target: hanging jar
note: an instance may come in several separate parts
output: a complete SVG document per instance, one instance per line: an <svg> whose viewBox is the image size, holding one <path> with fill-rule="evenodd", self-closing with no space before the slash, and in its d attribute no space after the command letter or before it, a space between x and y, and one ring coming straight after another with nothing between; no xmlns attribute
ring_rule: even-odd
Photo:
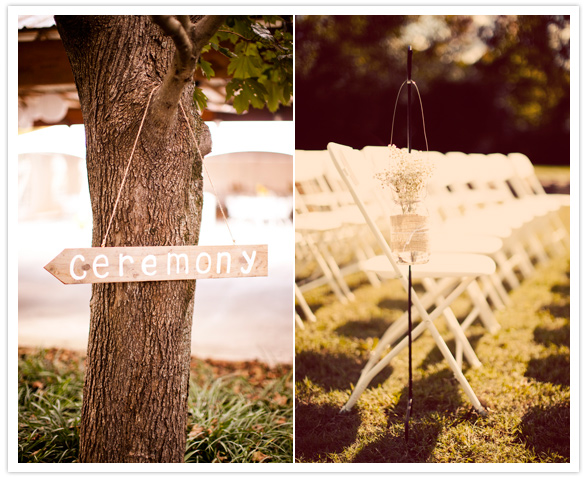
<svg viewBox="0 0 587 477"><path fill-rule="evenodd" d="M423 264L429 262L430 252L429 236L430 222L430 216L424 201L425 193L422 193L417 196L412 195L409 199L394 194L393 202L390 215L390 223L391 229L390 246L392 254L396 262L406 264Z"/></svg>
<svg viewBox="0 0 587 477"><path fill-rule="evenodd" d="M390 143L388 167L382 171L375 174L376 178L380 180L383 188L392 192L387 202L391 201L390 222L390 246L392 254L396 262L406 264L422 264L429 262L430 250L429 239L430 217L424 201L427 189L427 183L433 172L433 164L428 158L428 154L417 151L409 152L405 149L399 149Z"/></svg>

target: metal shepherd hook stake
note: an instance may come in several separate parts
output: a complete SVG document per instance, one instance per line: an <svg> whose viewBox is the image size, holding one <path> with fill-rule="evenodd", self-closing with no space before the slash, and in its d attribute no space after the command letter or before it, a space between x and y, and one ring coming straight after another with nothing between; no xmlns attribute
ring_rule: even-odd
<svg viewBox="0 0 587 477"><path fill-rule="evenodd" d="M409 440L409 424L412 408L413 399L412 390L412 303L411 295L412 287L412 282L411 263L408 267L408 346L409 372L408 395L408 402L405 419L405 438L406 444ZM411 107L412 69L412 55L413 51L411 46L408 46L407 67L407 88L408 94L407 117L407 137L408 153L411 153L411 117L410 113Z"/></svg>

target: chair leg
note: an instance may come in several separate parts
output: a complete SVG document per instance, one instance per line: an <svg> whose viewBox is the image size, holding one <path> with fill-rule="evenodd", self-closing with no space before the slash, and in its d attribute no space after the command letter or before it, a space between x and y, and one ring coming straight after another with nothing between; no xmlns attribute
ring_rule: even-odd
<svg viewBox="0 0 587 477"><path fill-rule="evenodd" d="M499 276L499 270L490 276L490 280L491 280L504 305L505 306L510 305L511 301L507 292Z"/></svg>
<svg viewBox="0 0 587 477"><path fill-rule="evenodd" d="M448 307L444 314L447 320L448 325L455 338L457 361L459 365L459 369L462 369L462 356L464 355L469 363L474 369L482 366L481 362L478 358L475 352L466 336L463 329L459 323L451 309Z"/></svg>
<svg viewBox="0 0 587 477"><path fill-rule="evenodd" d="M408 338L405 337L386 355L374 366L367 372L361 375L354 388L349 399L340 412L346 412L350 411L360 396L375 376L389 364L394 357L408 345ZM412 339L415 340L427 327L428 323L426 322L420 322L412 331Z"/></svg>
<svg viewBox="0 0 587 477"><path fill-rule="evenodd" d="M364 368L347 403L343 407L341 412L345 412L350 410L371 381L401 350L407 346L408 341L408 337L405 337L382 358L375 365L375 361L380 357L373 352L368 363ZM433 328L438 333L433 323L457 297L461 295L474 279L470 278L461 281L455 289L436 307L432 313L428 314L425 308L426 299L421 299L416 295L413 299L416 312L424 319L412 330L412 340L414 340L428 327ZM394 333L399 331L404 324L404 320L400 319L391 326L395 326ZM458 371L462 375L454 358L447 347L446 349ZM383 337L378 346L379 355L386 346L382 345ZM428 294L425 298L432 297L427 300L434 304L436 297ZM467 341L464 332L458 341L462 340ZM438 335L445 347L444 340ZM390 342L389 335L385 340ZM470 392L465 389L466 394ZM435 336L435 341L439 340ZM462 378L466 381L463 374ZM461 380L457 375L457 379Z"/></svg>
<svg viewBox="0 0 587 477"><path fill-rule="evenodd" d="M471 366L475 368L481 366L481 363L464 333L465 329L458 321L454 313L450 307L446 307L443 313L449 327L455 338L456 350L456 359L460 369L462 366L462 358L464 354ZM424 279L423 282L426 288L429 292L439 294L436 290L437 286L433 279ZM437 306L441 304L440 300L437 300ZM479 308L475 306L475 311Z"/></svg>
<svg viewBox="0 0 587 477"><path fill-rule="evenodd" d="M318 249L326 261L340 289L348 300L352 301L355 299L354 295L346 283L338 265L335 260L330 253L322 244L318 244Z"/></svg>
<svg viewBox="0 0 587 477"><path fill-rule="evenodd" d="M379 340L375 348L371 351L369 359L367 363L362 370L361 375L367 373L371 368L378 361L386 347L398 340L408 331L408 312L406 310L401 317L396 320L384 333ZM436 286L435 293L430 292L420 298L423 308L427 309L437 301L439 294L443 296L447 294L450 290L454 288L457 282L453 279L444 279ZM412 308L413 320L419 319L420 316L416 307Z"/></svg>
<svg viewBox="0 0 587 477"><path fill-rule="evenodd" d="M490 276L481 276L480 280L484 287L486 291L485 293L491 301L497 310L502 310L506 307L495 285Z"/></svg>
<svg viewBox="0 0 587 477"><path fill-rule="evenodd" d="M501 327L497 321L486 300L477 282L473 280L467 288L467 292L473 303L479 310L479 316L485 327L491 334L497 333Z"/></svg>
<svg viewBox="0 0 587 477"><path fill-rule="evenodd" d="M309 306L297 284L295 284L295 296L306 317L309 321L316 322L316 318Z"/></svg>
<svg viewBox="0 0 587 477"><path fill-rule="evenodd" d="M447 361L456 379L457 379L474 408L479 412L484 415L486 414L486 410L481 404L468 381L459 367L455 359L450 352L448 347L438 332L438 331L432 322L429 327L429 328L434 339L441 352Z"/></svg>
<svg viewBox="0 0 587 477"><path fill-rule="evenodd" d="M320 252L313 239L308 235L305 240L312 255L316 261L328 283L330 287L333 292L342 303L347 303L348 300L342 291L334 278L333 272L329 267L324 258Z"/></svg>
<svg viewBox="0 0 587 477"><path fill-rule="evenodd" d="M500 251L495 254L494 259L501 273L507 282L511 289L516 289L520 286L520 282L515 274L511 263L508 259L503 251Z"/></svg>
<svg viewBox="0 0 587 477"><path fill-rule="evenodd" d="M412 330L412 339L416 339L426 328L430 329L433 337L442 354L447 361L452 371L465 393L476 410L483 414L486 412L476 396L473 390L441 336L431 320L428 318L419 324ZM349 399L340 411L341 413L350 411L373 378L391 362L393 358L399 354L408 344L408 337L406 337L401 341L365 375L360 377Z"/></svg>
<svg viewBox="0 0 587 477"><path fill-rule="evenodd" d="M295 319L296 323L301 329L305 329L305 326L299 314L295 313Z"/></svg>
<svg viewBox="0 0 587 477"><path fill-rule="evenodd" d="M534 271L534 266L529 258L527 253L521 243L516 242L513 247L514 252L520 259L520 269L525 279L529 278L533 275Z"/></svg>

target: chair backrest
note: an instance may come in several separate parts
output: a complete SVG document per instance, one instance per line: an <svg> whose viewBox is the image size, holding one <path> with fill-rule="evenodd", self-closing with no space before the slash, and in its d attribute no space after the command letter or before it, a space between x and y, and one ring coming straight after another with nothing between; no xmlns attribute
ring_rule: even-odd
<svg viewBox="0 0 587 477"><path fill-rule="evenodd" d="M325 177L325 173L330 162L328 153L324 150L320 151L315 151L295 150L295 182L296 210L303 212L307 212L310 210L318 210L325 207L329 208L335 205L335 199Z"/></svg>
<svg viewBox="0 0 587 477"><path fill-rule="evenodd" d="M395 261L391 250L381 231L377 225L376 221L366 204L365 200L369 200L370 196L369 192L374 190L375 187L379 187L373 176L373 171L371 167L366 167L367 160L362 152L346 146L334 143L329 143L327 147L335 167L348 188L357 206L361 212L375 239L378 245L389 260L395 272L403 280L405 286L407 286L407 281Z"/></svg>
<svg viewBox="0 0 587 477"><path fill-rule="evenodd" d="M520 180L521 186L525 189L519 193L525 192L525 195L544 195L545 191L542 185L536 175L533 164L527 156L521 153L510 153L508 156Z"/></svg>

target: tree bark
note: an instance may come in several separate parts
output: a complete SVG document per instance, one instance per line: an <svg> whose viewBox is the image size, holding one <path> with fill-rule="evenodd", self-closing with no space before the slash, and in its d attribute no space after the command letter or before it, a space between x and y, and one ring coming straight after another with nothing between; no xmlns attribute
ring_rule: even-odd
<svg viewBox="0 0 587 477"><path fill-rule="evenodd" d="M93 246L101 246L150 94L156 88L151 100L106 241L106 246L197 245L203 199L202 161L179 105L180 100L198 139L200 152L204 155L211 150L210 134L193 107L193 74L173 93L164 81L170 69L176 67L174 42L147 16L56 16L56 22L71 64L79 95L86 133L87 165L93 217ZM193 307L195 280L96 284L92 286L90 329L80 429L80 462L183 462L186 438L186 423Z"/></svg>

